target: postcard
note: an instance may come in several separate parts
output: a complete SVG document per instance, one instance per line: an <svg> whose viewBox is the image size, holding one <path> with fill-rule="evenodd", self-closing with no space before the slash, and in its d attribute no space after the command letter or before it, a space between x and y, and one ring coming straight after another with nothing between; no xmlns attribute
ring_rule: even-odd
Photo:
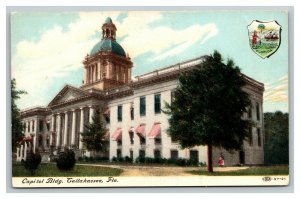
<svg viewBox="0 0 300 199"><path fill-rule="evenodd" d="M17 188L56 187L126 187L205 186L284 186L289 184L289 90L288 10L281 9L257 10L207 10L194 8L194 10L136 11L97 11L39 12L19 11L10 13L12 116L12 187Z"/></svg>

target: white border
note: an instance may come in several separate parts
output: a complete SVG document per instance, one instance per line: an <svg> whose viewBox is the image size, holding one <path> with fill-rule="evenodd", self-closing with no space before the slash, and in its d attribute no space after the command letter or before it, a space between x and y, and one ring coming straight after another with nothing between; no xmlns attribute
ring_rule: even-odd
<svg viewBox="0 0 300 199"><path fill-rule="evenodd" d="M49 1L33 0L2 0L0 3L0 20L1 40L0 44L1 48L0 71L1 78L0 79L1 103L0 111L1 109L0 128L4 136L7 128L5 111L8 105L7 103L8 95L6 83L10 81L8 80L6 68L6 43L2 41L6 41L6 6L117 6L199 6L294 6L294 16L295 40L290 42L294 43L294 49L290 49L290 53L299 54L299 39L295 36L299 34L299 25L300 6L298 0L274 0L270 1L254 0L248 2L237 0L204 0L200 1L186 0L176 0L170 1L154 0L150 1L132 0L111 0L103 1L83 0L71 1L53 0ZM0 170L0 193L3 198L14 198L18 197L22 198L26 197L33 198L57 198L63 190L53 190L54 194L43 194L43 197L39 194L10 194L6 193L6 187L11 185L6 184L6 170L2 167ZM179 192L209 192L210 189L205 190L201 189L183 188L178 188L165 191L165 189L147 189L143 190L139 189L132 190L128 189L111 189L89 190L90 193L97 192L107 193L112 192L144 192L178 192L169 197L176 198L186 197L177 193ZM299 69L300 65L298 59L294 59L294 117L291 121L296 121L294 125L294 140L299 140L299 126L299 118L297 113L299 109L299 90L297 85L300 85L299 78ZM249 197L256 197L281 198L285 197L292 198L299 198L299 173L299 155L294 156L294 168L296 168L294 172L294 194L284 193L286 194L279 194L275 193L266 195L249 195ZM246 191L239 191L239 189L233 188L229 188L224 191L224 189L220 192L242 192L238 194L232 194L224 193L221 195L202 194L201 196L187 196L194 198L198 197L213 198L217 197L228 198L235 198L248 197L243 193L248 192L256 192L261 188L250 188ZM6 155L6 138L2 138L0 146L1 160L5 159ZM74 193L63 196L69 198L80 198L85 197L77 192L84 192L85 191L76 189L74 190L68 190L68 192L72 192ZM299 151L299 144L295 143L295 154ZM102 196L100 197L115 198L116 196ZM42 190L34 190L41 193L48 191ZM134 195L140 198L146 196ZM93 195L89 195L89 197L96 197ZM28 192L27 190L23 190L23 192Z"/></svg>

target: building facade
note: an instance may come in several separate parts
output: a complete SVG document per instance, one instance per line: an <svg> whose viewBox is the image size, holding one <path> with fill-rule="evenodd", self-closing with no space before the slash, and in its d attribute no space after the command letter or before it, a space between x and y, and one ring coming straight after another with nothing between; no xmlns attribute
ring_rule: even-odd
<svg viewBox="0 0 300 199"><path fill-rule="evenodd" d="M56 154L65 147L75 150L77 156L89 156L89 152L84 148L80 133L84 131L86 125L91 122L96 110L101 112L105 119L108 152L99 155L106 156L110 159L127 156L135 159L139 157L184 158L196 160L203 163L207 161L207 146L199 146L188 149L181 149L178 143L173 141L167 133L168 125L168 116L161 111L165 107L165 102L171 103L172 92L177 88L179 73L191 71L195 67L201 64L207 58L204 56L190 60L137 76L133 81L131 78L133 63L122 47L116 40L116 33L117 29L112 20L108 17L102 27L102 38L92 49L83 61L84 69L84 78L82 86L78 88L67 84L52 100L47 107L36 107L22 110L21 114L26 139L31 141L33 150L44 154L44 161L47 161L50 154ZM251 128L252 136L250 140L245 142L241 150L230 153L219 148L213 150L214 164L217 164L220 151L224 156L226 165L247 164L264 164L264 147L263 110L262 111L264 85L243 74L246 85L243 89L250 95L252 105L243 117L251 118L255 125ZM18 150L18 157L25 158L24 149L29 147L25 141L25 146Z"/></svg>

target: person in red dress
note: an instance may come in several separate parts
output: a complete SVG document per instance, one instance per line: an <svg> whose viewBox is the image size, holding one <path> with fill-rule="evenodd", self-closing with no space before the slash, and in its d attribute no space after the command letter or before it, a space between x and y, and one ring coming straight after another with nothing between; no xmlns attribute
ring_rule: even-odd
<svg viewBox="0 0 300 199"><path fill-rule="evenodd" d="M221 167L225 166L224 165L224 157L222 153L220 153L220 156L218 161L218 165Z"/></svg>
<svg viewBox="0 0 300 199"><path fill-rule="evenodd" d="M255 46L257 42L257 33L255 30L252 35L252 46Z"/></svg>

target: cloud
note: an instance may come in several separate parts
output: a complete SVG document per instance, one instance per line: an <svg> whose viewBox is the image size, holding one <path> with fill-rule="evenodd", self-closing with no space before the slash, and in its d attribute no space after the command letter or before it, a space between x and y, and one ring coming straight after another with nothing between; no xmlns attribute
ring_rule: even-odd
<svg viewBox="0 0 300 199"><path fill-rule="evenodd" d="M288 102L288 76L286 75L277 80L277 81L271 83L267 83L266 86L266 90L264 94L264 101L267 102Z"/></svg>
<svg viewBox="0 0 300 199"><path fill-rule="evenodd" d="M70 72L82 68L82 61L84 57L101 38L101 26L108 14L107 12L98 13L92 12L80 12L79 19L69 24L67 28L56 26L43 32L39 40L35 41L24 40L20 41L16 44L16 52L12 56L11 64L12 70L12 77L16 78L19 89L24 89L29 93L19 101L20 108L22 108L38 104L45 105L51 100L46 92L52 84L65 84L64 77L68 76ZM118 38L124 38L120 43L129 54L133 58L148 52L153 52L155 56L153 60L159 60L182 52L197 42L203 43L218 33L217 27L213 24L193 25L181 30L176 30L162 25L154 27L151 26L152 23L163 19L161 12L129 12L127 16L123 19L121 23L116 20L121 12L109 12L109 15L117 27L117 34ZM176 46L172 50L171 46Z"/></svg>
<svg viewBox="0 0 300 199"><path fill-rule="evenodd" d="M133 58L143 54L147 52L153 52L155 55L152 60L160 60L164 58L178 54L182 52L192 45L201 40L202 45L205 41L214 36L218 34L218 30L215 24L209 23L211 24L199 25L199 24L190 26L185 29L181 30L175 30L169 27L163 26L151 27L150 24L155 21L159 20L163 17L159 14L154 14L149 17L149 14L145 13L146 14L140 13L138 15L134 12L129 14L122 24L119 24L121 32L121 36L126 35L128 36L120 43L126 47L126 51L130 53ZM165 51L173 46L177 46L175 48ZM122 32L126 30L126 33Z"/></svg>

